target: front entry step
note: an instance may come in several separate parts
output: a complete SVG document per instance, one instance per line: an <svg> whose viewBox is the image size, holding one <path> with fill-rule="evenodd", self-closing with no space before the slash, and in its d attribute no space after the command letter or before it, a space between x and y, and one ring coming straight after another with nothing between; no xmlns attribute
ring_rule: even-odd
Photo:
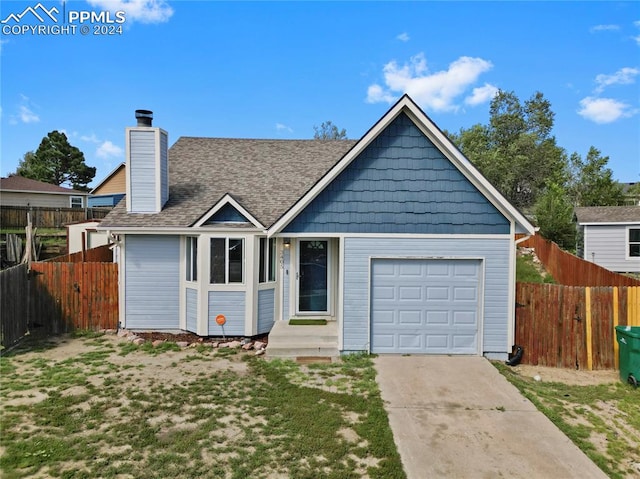
<svg viewBox="0 0 640 479"><path fill-rule="evenodd" d="M288 321L276 321L269 335L268 344L266 352L267 357L274 358L299 358L314 357L335 358L339 357L338 342L338 330L336 321L331 321L324 325L290 325Z"/></svg>

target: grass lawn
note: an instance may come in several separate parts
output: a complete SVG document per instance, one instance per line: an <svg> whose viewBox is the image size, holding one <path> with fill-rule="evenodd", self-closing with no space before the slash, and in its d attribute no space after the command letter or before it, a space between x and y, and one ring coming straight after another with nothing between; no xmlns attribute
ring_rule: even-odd
<svg viewBox="0 0 640 479"><path fill-rule="evenodd" d="M614 479L640 477L640 390L636 390L620 381L594 385L570 385L560 382L539 381L520 375L500 363L493 363L503 375L514 385L594 462L610 477Z"/></svg>
<svg viewBox="0 0 640 479"><path fill-rule="evenodd" d="M372 361L366 356L354 356L333 364L299 365L290 361L267 360L239 350L213 349L206 346L181 350L172 342L153 349L149 343L138 346L113 336L89 335L45 343L26 341L17 349L0 359L0 468L5 479L22 477L101 478L334 478L338 479L367 477L391 479L405 477L379 393Z"/></svg>

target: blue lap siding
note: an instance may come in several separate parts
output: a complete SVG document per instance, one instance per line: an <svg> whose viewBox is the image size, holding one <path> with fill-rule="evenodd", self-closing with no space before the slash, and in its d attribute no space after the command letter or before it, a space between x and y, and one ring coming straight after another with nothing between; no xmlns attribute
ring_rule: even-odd
<svg viewBox="0 0 640 479"><path fill-rule="evenodd" d="M258 291L258 321L257 328L258 326L257 334L263 334L269 332L272 326L273 326L275 310L275 289L266 289Z"/></svg>
<svg viewBox="0 0 640 479"><path fill-rule="evenodd" d="M241 336L245 335L245 325L244 327L246 293L243 291L209 291L208 296L208 334L214 336L230 335ZM220 313L226 317L226 323L222 326L218 325L215 320Z"/></svg>
<svg viewBox="0 0 640 479"><path fill-rule="evenodd" d="M180 263L179 252L179 236L163 236L127 235L125 243L125 280L126 284L125 303L125 327L132 329L179 329L179 306L180 284L179 267Z"/></svg>
<svg viewBox="0 0 640 479"><path fill-rule="evenodd" d="M192 332L197 333L197 321L198 299L198 292L196 289L188 288L186 290L186 329Z"/></svg>

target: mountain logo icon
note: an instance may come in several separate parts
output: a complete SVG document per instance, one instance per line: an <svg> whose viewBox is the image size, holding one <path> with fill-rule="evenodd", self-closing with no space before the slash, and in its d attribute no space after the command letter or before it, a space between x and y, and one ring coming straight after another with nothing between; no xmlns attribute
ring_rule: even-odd
<svg viewBox="0 0 640 479"><path fill-rule="evenodd" d="M16 23L20 23L25 16L29 13L31 14L41 22L39 23L44 23L47 16L49 18L54 22L57 23L58 21L57 17L54 15L59 14L59 10L55 6L50 9L45 8L42 4L43 3L39 3L33 7L29 6L23 12L19 14L12 13L7 16L4 20L0 21L3 25L12 21Z"/></svg>

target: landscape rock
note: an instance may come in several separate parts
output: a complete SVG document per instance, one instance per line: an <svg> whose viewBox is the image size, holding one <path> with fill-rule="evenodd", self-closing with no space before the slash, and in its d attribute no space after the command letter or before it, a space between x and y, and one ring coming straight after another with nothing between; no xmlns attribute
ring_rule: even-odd
<svg viewBox="0 0 640 479"><path fill-rule="evenodd" d="M164 340L154 340L152 343L153 347L157 347L165 342Z"/></svg>
<svg viewBox="0 0 640 479"><path fill-rule="evenodd" d="M245 343L242 347L243 350L251 350L253 347L253 343L251 342L247 342L249 343Z"/></svg>
<svg viewBox="0 0 640 479"><path fill-rule="evenodd" d="M120 337L126 337L129 333L129 331L125 329L122 329L118 331L117 336Z"/></svg>
<svg viewBox="0 0 640 479"><path fill-rule="evenodd" d="M232 341L228 343L228 347L232 349L236 349L241 347L241 342L239 341Z"/></svg>
<svg viewBox="0 0 640 479"><path fill-rule="evenodd" d="M132 333L130 333L126 338L129 342L133 342L140 337Z"/></svg>
<svg viewBox="0 0 640 479"><path fill-rule="evenodd" d="M260 341L257 341L253 343L253 348L256 350L260 350L265 349L266 345L265 343Z"/></svg>
<svg viewBox="0 0 640 479"><path fill-rule="evenodd" d="M265 349L259 349L261 350L257 350L254 355L257 356L264 355L266 351Z"/></svg>
<svg viewBox="0 0 640 479"><path fill-rule="evenodd" d="M141 345L145 343L145 339L140 337L136 337L133 341L134 344L137 345Z"/></svg>
<svg viewBox="0 0 640 479"><path fill-rule="evenodd" d="M185 348L189 346L189 342L185 341L180 341L175 343L177 344L176 345L181 348Z"/></svg>

